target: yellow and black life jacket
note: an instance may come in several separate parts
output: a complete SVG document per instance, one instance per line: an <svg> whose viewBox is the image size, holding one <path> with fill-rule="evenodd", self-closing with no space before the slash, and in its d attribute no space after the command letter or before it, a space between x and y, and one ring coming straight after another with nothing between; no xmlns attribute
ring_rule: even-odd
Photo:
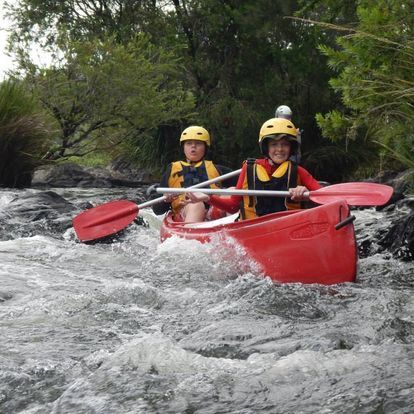
<svg viewBox="0 0 414 414"><path fill-rule="evenodd" d="M270 177L265 167L261 164L261 160L249 159L246 162L247 166L246 173L246 177L243 186L244 189L257 190L287 191L289 188L293 188L301 184L298 174L298 169L297 164L291 161L286 161L277 168ZM242 200L240 210L242 219L248 219L276 212L301 208L301 202L294 202L290 199L277 197L262 197L244 196Z"/></svg>
<svg viewBox="0 0 414 414"><path fill-rule="evenodd" d="M168 187L174 188L189 187L209 180L220 176L220 173L217 169L212 161L203 160L193 164L182 161L176 161L171 164L171 171L168 180ZM183 194L176 198L171 204L173 212L176 213L179 209L179 202L186 196ZM211 184L209 188L220 188L215 184Z"/></svg>

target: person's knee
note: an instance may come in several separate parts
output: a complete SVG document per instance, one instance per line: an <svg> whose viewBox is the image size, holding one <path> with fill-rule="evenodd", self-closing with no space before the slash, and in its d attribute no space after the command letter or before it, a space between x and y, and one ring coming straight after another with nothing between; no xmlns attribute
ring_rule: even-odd
<svg viewBox="0 0 414 414"><path fill-rule="evenodd" d="M187 204L185 207L185 221L204 221L206 214L206 210L205 206L203 202L197 202L199 203L195 203Z"/></svg>

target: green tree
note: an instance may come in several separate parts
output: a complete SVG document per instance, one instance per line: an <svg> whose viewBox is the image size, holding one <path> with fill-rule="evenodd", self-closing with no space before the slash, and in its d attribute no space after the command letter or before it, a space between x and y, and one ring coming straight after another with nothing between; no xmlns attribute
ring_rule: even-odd
<svg viewBox="0 0 414 414"><path fill-rule="evenodd" d="M331 38L318 28L287 18L294 15L299 6L297 1L251 0L242 1L194 0L184 2L175 0L173 19L177 22L180 39L186 44L187 62L197 95L198 111L203 122L211 128L216 139L215 159L226 159L236 163L247 156L258 155L257 137L260 126L265 120L273 116L275 107L282 103L292 106L296 115L294 121L305 130L305 150L312 150L321 137L314 118L316 111L331 108L335 97L328 87L328 79L332 74L326 65L326 59L317 52L316 45L323 42L332 42Z"/></svg>
<svg viewBox="0 0 414 414"><path fill-rule="evenodd" d="M137 33L145 33L153 38L157 38L164 29L163 18L163 3L151 0L23 0L17 2L6 2L7 10L17 24L13 28L12 41L15 47L19 45L25 47L28 43L33 42L43 47L54 46L60 37L59 32L64 28L71 40L91 40L97 38L103 40L109 37L113 37L117 43L126 43L133 39Z"/></svg>
<svg viewBox="0 0 414 414"><path fill-rule="evenodd" d="M354 141L362 147L372 146L373 141L380 143L373 154L379 156L384 153L384 148L388 148L390 155L409 167L413 168L414 146L407 144L413 142L414 112L414 3L406 1L384 0L362 0L357 9L358 23L356 28L350 28L339 26L325 26L338 31L342 35L337 38L337 48L321 47L322 52L329 58L329 64L339 75L330 81L332 88L339 93L346 108L343 112L332 111L324 115L318 115L318 122L326 136L335 141L344 142L348 145Z"/></svg>
<svg viewBox="0 0 414 414"><path fill-rule="evenodd" d="M356 12L359 0L299 0L300 9L296 15L310 19L314 21L322 21L331 24L346 24L357 21L357 16ZM331 36L335 36L331 32Z"/></svg>
<svg viewBox="0 0 414 414"><path fill-rule="evenodd" d="M133 155L143 160L154 161L148 158L147 143L160 125L178 122L190 113L195 105L192 95L183 88L180 72L181 66L176 56L152 45L144 35L138 36L125 45L117 43L112 39L88 41L70 41L66 38L59 45L63 54L61 63L46 69L42 69L32 64L29 58L23 61L27 83L58 122L60 129L51 157L56 158L82 156L97 151L108 152L123 149L130 155L133 147Z"/></svg>
<svg viewBox="0 0 414 414"><path fill-rule="evenodd" d="M304 151L311 151L323 141L315 120L315 112L325 112L340 105L339 99L327 84L333 72L326 66L326 57L317 52L317 44L333 44L333 33L311 24L288 18L298 14L317 16L334 15L341 10L341 21L345 21L352 16L352 0L347 0L344 6L337 7L339 2L325 0L326 7L319 1L313 1L311 5L299 0L228 0L194 0L136 1L122 0L50 1L23 0L12 11L17 22L13 42L25 46L29 40L44 40L44 44L56 45L59 30L66 30L71 41L104 40L109 34L117 44L127 45L131 40L133 32L144 33L154 45L164 50L177 50L183 60L182 80L183 88L194 93L196 111L188 111L188 123L204 124L213 135L213 155L215 160L237 166L244 157L258 155L257 137L260 126L265 120L273 116L276 105L287 104L293 108L297 125L304 129ZM179 138L180 123L167 122L160 125L146 142L147 152L152 151L162 162L176 155L173 151L161 158L170 140ZM144 140L134 140L142 144Z"/></svg>
<svg viewBox="0 0 414 414"><path fill-rule="evenodd" d="M39 104L19 81L6 80L0 84L0 185L4 187L22 187L30 185L33 171L39 165L48 145L48 140L51 127Z"/></svg>

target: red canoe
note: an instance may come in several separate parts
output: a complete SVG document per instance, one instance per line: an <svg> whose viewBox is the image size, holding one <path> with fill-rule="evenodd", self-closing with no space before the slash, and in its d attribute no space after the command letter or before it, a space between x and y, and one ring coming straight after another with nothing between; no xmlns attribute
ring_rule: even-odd
<svg viewBox="0 0 414 414"><path fill-rule="evenodd" d="M250 220L226 223L226 218L214 221L201 223L189 223L175 222L170 214L166 216L161 227L161 241L174 235L188 239L197 240L203 243L221 239L226 246L235 244L243 247L246 257L255 261L264 275L269 276L274 282L289 283L317 283L326 285L347 282L354 282L356 277L357 251L353 222L354 216L350 216L349 207L345 201L337 201L306 210L298 210L276 213ZM237 243L225 243L225 241L234 241Z"/></svg>

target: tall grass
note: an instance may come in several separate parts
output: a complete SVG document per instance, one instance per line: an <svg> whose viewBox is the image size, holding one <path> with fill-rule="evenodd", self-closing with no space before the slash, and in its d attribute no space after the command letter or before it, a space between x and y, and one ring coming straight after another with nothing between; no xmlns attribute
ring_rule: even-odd
<svg viewBox="0 0 414 414"><path fill-rule="evenodd" d="M5 187L25 187L30 185L32 176L34 170L41 162L42 156L46 153L49 135L49 129L42 112L35 98L29 94L22 83L18 81L9 79L0 84L0 186Z"/></svg>

